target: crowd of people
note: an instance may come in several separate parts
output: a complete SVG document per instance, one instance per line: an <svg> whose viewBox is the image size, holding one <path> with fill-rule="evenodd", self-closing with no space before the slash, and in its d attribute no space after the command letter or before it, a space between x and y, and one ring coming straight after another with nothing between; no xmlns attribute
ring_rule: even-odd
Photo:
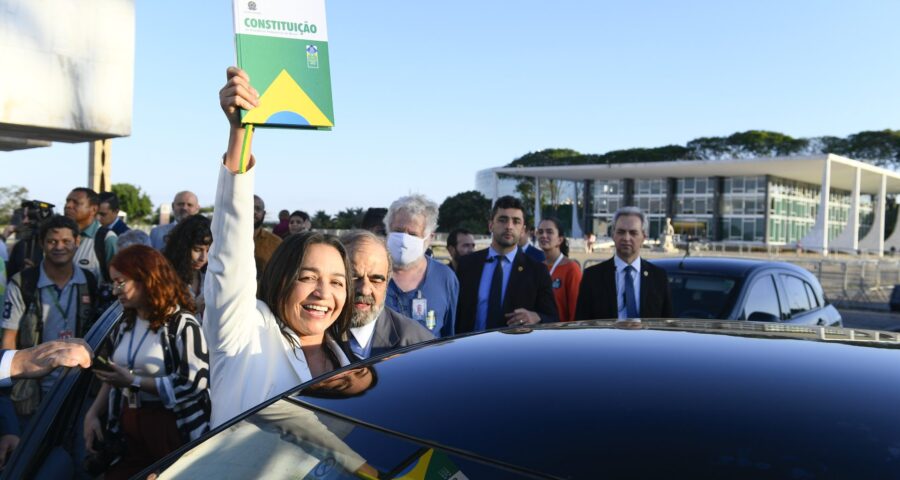
<svg viewBox="0 0 900 480"><path fill-rule="evenodd" d="M403 196L392 203L379 222L367 222L370 228L348 231L339 237L313 230L306 212L282 210L274 230L265 228L265 201L254 193L254 176L263 161L249 155L251 141L240 121L240 109L252 109L259 98L244 72L232 66L220 94L220 105L230 124L227 150L221 161L212 219L200 214L198 197L188 190L177 193L172 203L173 221L145 233L128 227L119 215L120 204L115 195L75 187L66 198L64 215L23 213L24 224L5 264L7 284L2 319L4 352L30 352L45 345L86 348L81 339L104 309L119 309L121 319L104 348L93 353L93 373L102 386L84 415L73 456L75 465L115 443L123 444L123 455L113 465L102 465L108 478L127 478L174 449L270 398L311 379L363 359L434 338L504 327L600 318L671 316L671 302L664 273L639 257L647 229L643 212L633 207L621 209L612 220L616 256L583 272L577 262L568 258L569 246L559 219L544 218L531 233L521 200L507 195L496 200L487 223L490 247L476 251L475 233L461 228L450 231L445 245L451 258L448 265L430 255L438 222L438 204L421 194ZM2 438L19 435L58 376L47 369L17 381L0 398L0 460L12 448ZM5 356L0 364L0 382L18 375ZM50 366L84 364L58 359Z"/></svg>

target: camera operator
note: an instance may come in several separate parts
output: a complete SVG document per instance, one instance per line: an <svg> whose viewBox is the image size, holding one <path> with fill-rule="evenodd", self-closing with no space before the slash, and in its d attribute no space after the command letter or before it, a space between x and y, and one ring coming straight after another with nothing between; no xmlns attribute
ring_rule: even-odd
<svg viewBox="0 0 900 480"><path fill-rule="evenodd" d="M12 226L16 236L17 242L12 248L6 270L7 279L11 277L25 268L34 266L39 264L43 258L43 254L37 233L40 223L54 214L54 205L40 200L22 201L21 208L21 216L14 215Z"/></svg>

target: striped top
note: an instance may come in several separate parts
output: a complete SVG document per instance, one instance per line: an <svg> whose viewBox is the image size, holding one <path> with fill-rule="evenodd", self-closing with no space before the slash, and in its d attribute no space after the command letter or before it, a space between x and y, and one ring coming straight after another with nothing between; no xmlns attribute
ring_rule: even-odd
<svg viewBox="0 0 900 480"><path fill-rule="evenodd" d="M158 342L162 349L164 375L153 375L162 405L173 411L176 417L176 423L185 441L194 440L209 430L211 407L208 390L209 380L209 353L203 333L199 323L192 314L180 309L154 334L150 333L154 343ZM118 431L122 400L121 389L114 388L110 391L108 428L113 431ZM113 349L116 350L125 339L126 345L133 331L125 331L125 322L121 320L113 336L114 340ZM139 358L135 363L145 363ZM136 324L135 330L140 330Z"/></svg>

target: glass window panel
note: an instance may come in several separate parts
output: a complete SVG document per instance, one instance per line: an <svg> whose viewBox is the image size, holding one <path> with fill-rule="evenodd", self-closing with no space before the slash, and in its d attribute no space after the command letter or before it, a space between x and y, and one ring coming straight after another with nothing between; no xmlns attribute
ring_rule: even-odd
<svg viewBox="0 0 900 480"><path fill-rule="evenodd" d="M779 301L773 278L770 274L756 280L750 289L747 298L743 311L743 319L748 320L775 320L780 319L780 308Z"/></svg>
<svg viewBox="0 0 900 480"><path fill-rule="evenodd" d="M809 299L802 280L796 277L789 275L780 275L786 291L787 301L791 314L796 314L804 312L810 309Z"/></svg>
<svg viewBox="0 0 900 480"><path fill-rule="evenodd" d="M813 287L808 283L803 281L804 287L805 287L811 308L817 308L820 306L818 301L818 297L814 294Z"/></svg>
<svg viewBox="0 0 900 480"><path fill-rule="evenodd" d="M688 179L684 179L684 191L687 193L694 193L695 191L695 179L693 178L686 178Z"/></svg>
<svg viewBox="0 0 900 480"><path fill-rule="evenodd" d="M731 219L730 226L730 239L740 239L742 234L741 231L741 223L740 219Z"/></svg>
<svg viewBox="0 0 900 480"><path fill-rule="evenodd" d="M704 194L707 192L707 188L708 180L707 178L699 178L701 179L697 179L695 191L699 194Z"/></svg>
<svg viewBox="0 0 900 480"><path fill-rule="evenodd" d="M755 177L746 177L744 183L744 188L747 193L751 193L756 191L756 185L757 185Z"/></svg>
<svg viewBox="0 0 900 480"><path fill-rule="evenodd" d="M750 219L743 221L743 241L754 241L755 224L754 220Z"/></svg>

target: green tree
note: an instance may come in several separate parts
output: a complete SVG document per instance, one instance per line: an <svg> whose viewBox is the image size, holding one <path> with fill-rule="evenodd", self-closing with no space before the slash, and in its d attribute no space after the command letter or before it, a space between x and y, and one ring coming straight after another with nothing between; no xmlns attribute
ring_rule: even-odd
<svg viewBox="0 0 900 480"><path fill-rule="evenodd" d="M363 208L348 208L336 213L333 224L335 229L351 229L358 228L361 224L365 212Z"/></svg>
<svg viewBox="0 0 900 480"><path fill-rule="evenodd" d="M439 207L438 231L447 232L455 228L464 228L476 233L486 233L491 207L491 202L478 191L466 191L447 198Z"/></svg>
<svg viewBox="0 0 900 480"><path fill-rule="evenodd" d="M120 209L128 214L128 218L130 222L139 223L148 223L153 212L153 206L149 196L138 187L127 183L119 183L111 185L111 191L116 194L119 199L120 205Z"/></svg>
<svg viewBox="0 0 900 480"><path fill-rule="evenodd" d="M313 229L330 229L334 228L334 223L331 217L323 210L320 210L315 212L315 213L311 219L311 225Z"/></svg>
<svg viewBox="0 0 900 480"><path fill-rule="evenodd" d="M7 224L10 222L13 211L14 210L20 207L22 201L27 200L28 194L27 188L20 186L13 185L6 187L0 187L0 224Z"/></svg>

